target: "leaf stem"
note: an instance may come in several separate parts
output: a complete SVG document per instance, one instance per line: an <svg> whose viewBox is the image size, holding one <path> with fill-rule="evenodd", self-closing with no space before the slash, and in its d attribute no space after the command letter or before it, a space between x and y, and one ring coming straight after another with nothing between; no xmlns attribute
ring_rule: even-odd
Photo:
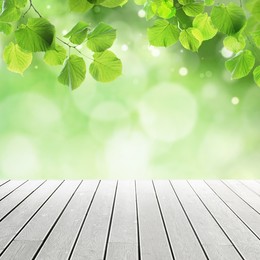
<svg viewBox="0 0 260 260"><path fill-rule="evenodd" d="M27 9L23 15L23 17L29 12L31 8L37 13L40 18L42 18L42 16L39 12L34 5L32 0L30 0L30 4L28 9Z"/></svg>
<svg viewBox="0 0 260 260"><path fill-rule="evenodd" d="M71 48L75 49L78 53L87 58L91 60L94 60L83 53L79 50L77 49L78 45L72 45L62 40L61 38L57 37L55 38L58 40L69 47L69 51Z"/></svg>

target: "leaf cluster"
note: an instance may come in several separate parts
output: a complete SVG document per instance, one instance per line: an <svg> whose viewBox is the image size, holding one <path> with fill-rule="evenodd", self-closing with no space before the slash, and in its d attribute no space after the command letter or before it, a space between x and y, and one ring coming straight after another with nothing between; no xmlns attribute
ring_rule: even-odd
<svg viewBox="0 0 260 260"><path fill-rule="evenodd" d="M135 0L136 4L143 5L146 15L147 20L154 19L154 24L148 30L148 38L151 45L159 47L169 47L179 42L184 48L193 52L198 52L203 42L213 39L219 33L224 36L223 45L225 48L233 53L232 57L226 61L225 65L227 70L231 73L232 79L239 79L244 77L253 71L254 80L259 87L260 85L259 48L260 48L260 0L248 0L246 8L242 7L242 1L240 6L232 2L225 4L215 4L213 0L142 0Z"/></svg>
<svg viewBox="0 0 260 260"><path fill-rule="evenodd" d="M94 79L101 82L107 82L112 81L122 74L122 64L119 58L110 50L116 38L116 29L107 24L102 22L93 27L84 21L80 21L73 26L63 39L56 37L56 28L52 23L43 17L33 4L32 0L4 0L2 3L2 11L0 15L0 31L7 35L12 34L14 39L5 48L3 54L3 58L9 70L13 72L23 74L26 69L31 65L33 59L33 55L38 52L43 53L43 59L48 65L55 66L63 66L58 77L59 82L70 87L71 89L75 89L80 86L85 79L87 70L87 64L86 60L90 60L89 71ZM90 10L96 4L100 4L104 6L113 8L124 3L126 1L118 1L106 0L104 1L100 0L82 1L74 0L69 2L71 10L83 12ZM79 50L83 45L91 51L93 55L89 57ZM32 10L37 14L37 18L26 18L27 13Z"/></svg>
<svg viewBox="0 0 260 260"><path fill-rule="evenodd" d="M0 0L1 9L0 18L0 32L12 36L13 40L4 48L3 58L9 70L21 74L31 65L35 53L43 53L42 58L49 66L62 66L58 79L62 84L69 86L72 90L79 87L85 79L88 70L94 79L101 82L110 82L122 74L122 62L110 49L116 39L116 30L108 24L102 22L94 26L85 21L78 21L63 38L56 37L56 27L50 21L43 17L34 5L32 0ZM193 52L198 52L203 43L212 39L218 34L223 34L223 46L234 54L225 64L227 70L231 73L233 79L239 79L245 77L252 72L256 84L260 87L260 67L259 63L260 33L260 0L248 0L245 8L232 2L225 4L215 4L213 0L134 0L137 5L143 5L147 20L153 20L153 25L147 29L148 38L151 45L159 47L169 47L179 42L184 48ZM83 13L87 12L97 5L107 8L114 8L125 5L128 0L68 0L71 11ZM93 54L90 58L85 52L80 50L83 45ZM30 10L35 12L36 17L27 17Z"/></svg>

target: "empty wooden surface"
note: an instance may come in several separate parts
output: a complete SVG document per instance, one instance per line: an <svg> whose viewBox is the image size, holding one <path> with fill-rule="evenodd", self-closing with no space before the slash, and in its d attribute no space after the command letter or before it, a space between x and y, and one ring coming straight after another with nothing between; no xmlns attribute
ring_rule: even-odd
<svg viewBox="0 0 260 260"><path fill-rule="evenodd" d="M176 180L148 181L98 181L92 180L56 181L52 180L24 181L0 180L0 259L8 260L50 259L136 260L169 260L173 259L182 260L231 259L260 260L260 180L247 180L182 181Z"/></svg>

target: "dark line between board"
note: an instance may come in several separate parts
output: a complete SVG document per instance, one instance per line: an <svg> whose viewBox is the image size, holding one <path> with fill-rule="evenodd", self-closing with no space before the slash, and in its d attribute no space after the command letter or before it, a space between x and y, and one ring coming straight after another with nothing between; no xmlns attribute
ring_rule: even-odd
<svg viewBox="0 0 260 260"><path fill-rule="evenodd" d="M1 199L0 197L0 201L1 201L11 194L16 190L27 182L29 181L27 180L25 181L12 190L7 194L3 197Z"/></svg>
<svg viewBox="0 0 260 260"><path fill-rule="evenodd" d="M46 182L46 180L43 182L32 191L24 198L15 206L7 213L0 219L0 223L2 221L14 210L22 203L31 195L38 189Z"/></svg>
<svg viewBox="0 0 260 260"><path fill-rule="evenodd" d="M137 231L137 244L138 248L137 246L138 252L138 260L141 260L141 249L140 234L140 226L139 221L138 206L137 191L136 184L136 180L134 181L135 193L135 201L136 211L136 215Z"/></svg>
<svg viewBox="0 0 260 260"><path fill-rule="evenodd" d="M191 188L194 192L198 198L201 202L212 217L216 223L220 228L230 242L234 248L243 260L245 260L245 259L238 249L233 242L224 229L219 223L215 217L211 212L203 201L197 193L189 182L190 181L187 181Z"/></svg>
<svg viewBox="0 0 260 260"><path fill-rule="evenodd" d="M34 260L37 256L44 245L44 244L53 230L60 219L62 215L66 209L72 199L76 193L83 181L81 179L81 181L73 192L72 194L66 203L64 207L56 219L54 223L51 227L47 233L47 234L42 241L42 242L37 250L34 255L32 259Z"/></svg>
<svg viewBox="0 0 260 260"><path fill-rule="evenodd" d="M74 251L79 238L84 225L87 218L89 212L92 205L97 192L101 182L100 179L95 190L92 196L91 200L85 213L85 215L83 219L77 234L74 242L70 251L70 253L68 257L68 260L70 260L72 256Z"/></svg>
<svg viewBox="0 0 260 260"><path fill-rule="evenodd" d="M0 184L0 188L1 187L10 181L11 180L8 180L4 182L5 183Z"/></svg>
<svg viewBox="0 0 260 260"><path fill-rule="evenodd" d="M169 235L167 229L166 225L162 211L158 196L154 183L153 179L152 182L152 183L155 195L159 210L161 218L161 219L163 223L164 228L168 243L171 253L173 260L175 260L174 252L172 247Z"/></svg>
<svg viewBox="0 0 260 260"><path fill-rule="evenodd" d="M64 182L64 179L58 186L58 187L54 189L54 190L47 198L42 204L35 212L26 222L15 235L2 251L0 252L0 256L2 256L5 251L6 251L9 246L15 239L26 226L33 218L46 203L51 197L58 189Z"/></svg>
<svg viewBox="0 0 260 260"><path fill-rule="evenodd" d="M243 224L252 232L254 236L260 240L259 236L247 225L249 224L246 224L242 218L228 205L218 194L206 181L204 181L206 184L216 195L230 210Z"/></svg>
<svg viewBox="0 0 260 260"><path fill-rule="evenodd" d="M204 248L200 239L188 215L179 197L172 184L170 180L169 181L170 185L180 205L190 225L194 233L195 237L196 237L201 248L206 258L207 259L209 260L209 258L207 254L205 249Z"/></svg>
<svg viewBox="0 0 260 260"><path fill-rule="evenodd" d="M249 190L256 194L256 195L260 197L260 194L255 191L248 186L246 184L239 180L239 182L243 185ZM259 183L255 181L253 181L257 184L255 185L259 185Z"/></svg>
<svg viewBox="0 0 260 260"><path fill-rule="evenodd" d="M109 223L107 234L106 242L105 243L105 247L103 259L104 260L106 259L108 246L109 240L112 224L114 212L116 199L117 196L118 182L117 180L114 196L113 201L111 214L110 218Z"/></svg>
<svg viewBox="0 0 260 260"><path fill-rule="evenodd" d="M260 212L259 212L246 201L230 187L222 180L219 180L230 190L238 197L246 204L251 208L258 214L260 215Z"/></svg>

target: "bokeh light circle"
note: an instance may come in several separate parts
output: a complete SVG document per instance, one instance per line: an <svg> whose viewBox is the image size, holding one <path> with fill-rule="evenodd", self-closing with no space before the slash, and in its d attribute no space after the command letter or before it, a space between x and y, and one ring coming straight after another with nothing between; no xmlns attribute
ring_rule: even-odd
<svg viewBox="0 0 260 260"><path fill-rule="evenodd" d="M189 134L192 130L195 124L197 116L197 104L195 99L188 90L178 85L168 83L164 83L153 88L144 96L139 105L140 120L143 128L149 136L157 140L168 142L172 142L182 138Z"/></svg>

